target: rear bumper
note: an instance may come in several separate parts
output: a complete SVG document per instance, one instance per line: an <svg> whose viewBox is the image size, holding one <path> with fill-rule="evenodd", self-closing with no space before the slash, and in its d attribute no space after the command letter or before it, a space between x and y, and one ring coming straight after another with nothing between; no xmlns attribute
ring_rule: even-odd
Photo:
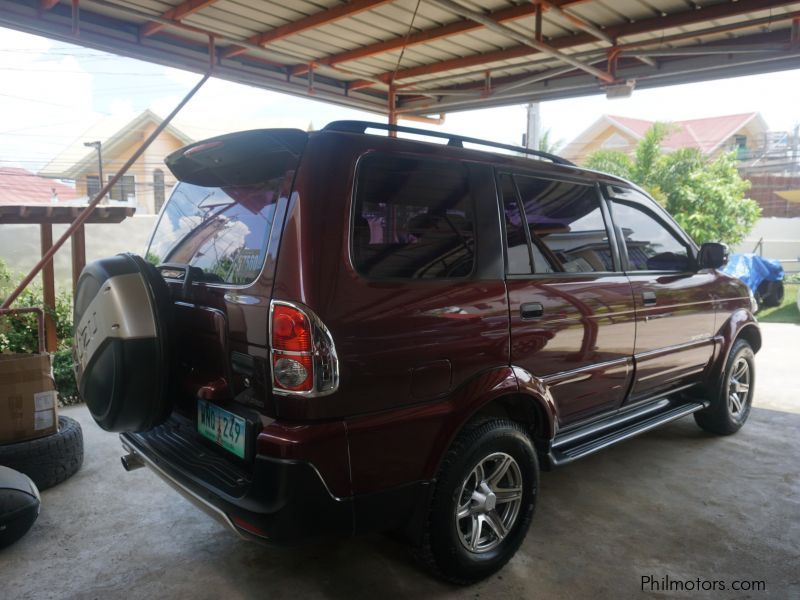
<svg viewBox="0 0 800 600"><path fill-rule="evenodd" d="M353 498L338 498L331 493L316 468L309 462L256 455L251 469L246 470L223 458L200 439L190 423L173 418L153 430L142 433L124 433L120 435L123 448L139 458L158 475L190 501L244 538L279 543L288 543L305 539L331 536L348 536L354 533Z"/></svg>

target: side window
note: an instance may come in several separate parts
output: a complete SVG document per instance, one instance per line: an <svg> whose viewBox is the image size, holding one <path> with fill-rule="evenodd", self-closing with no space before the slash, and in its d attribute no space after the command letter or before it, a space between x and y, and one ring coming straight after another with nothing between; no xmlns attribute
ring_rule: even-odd
<svg viewBox="0 0 800 600"><path fill-rule="evenodd" d="M452 161L437 161L414 157L375 154L364 157L359 164L357 179L353 229L351 239L353 264L359 272L373 278L438 279L469 277L473 271L475 260L475 234L473 200L470 193L469 172L466 165Z"/></svg>
<svg viewBox="0 0 800 600"><path fill-rule="evenodd" d="M611 248L597 190L594 186L515 175L517 185L534 246L538 248L552 267L550 271L574 273L614 271L614 266Z"/></svg>
<svg viewBox="0 0 800 600"><path fill-rule="evenodd" d="M516 193L513 180L510 175L502 174L499 179L503 204L507 257L507 274L531 274L531 256L529 250L529 243L525 233L520 212L517 203Z"/></svg>
<svg viewBox="0 0 800 600"><path fill-rule="evenodd" d="M691 263L688 248L672 231L649 211L637 204L615 199L612 202L613 217L617 227L621 230L627 251L629 271L669 271L684 272L690 269Z"/></svg>

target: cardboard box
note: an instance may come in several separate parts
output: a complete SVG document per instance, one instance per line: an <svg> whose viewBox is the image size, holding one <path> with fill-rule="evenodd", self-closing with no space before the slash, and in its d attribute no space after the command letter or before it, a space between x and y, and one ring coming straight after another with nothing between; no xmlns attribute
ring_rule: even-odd
<svg viewBox="0 0 800 600"><path fill-rule="evenodd" d="M57 395L52 374L51 360L49 354L0 354L0 444L33 439L49 435L57 431Z"/></svg>

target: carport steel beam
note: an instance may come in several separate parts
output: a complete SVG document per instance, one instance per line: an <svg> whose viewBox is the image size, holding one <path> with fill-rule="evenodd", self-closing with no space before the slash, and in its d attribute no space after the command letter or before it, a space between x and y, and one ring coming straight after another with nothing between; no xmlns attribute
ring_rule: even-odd
<svg viewBox="0 0 800 600"><path fill-rule="evenodd" d="M348 3L340 5L330 9L314 13L299 20L290 22L266 32L252 36L246 40L250 43L261 46L274 42L294 34L300 33L373 8L392 1L393 0L352 0ZM222 53L222 58L229 58L247 52L247 47L235 46L228 49Z"/></svg>
<svg viewBox="0 0 800 600"><path fill-rule="evenodd" d="M461 34L473 32L482 29L484 25L468 19L463 19L453 23L414 33L406 37L402 36L320 58L313 62L318 65L332 65L365 58ZM486 17L498 23L520 19L527 16L541 14L542 3L532 2L488 13ZM587 0L563 0L559 2L554 0L547 5L558 8L581 3ZM309 65L298 65L292 69L291 75L299 75L306 73L309 69Z"/></svg>
<svg viewBox="0 0 800 600"><path fill-rule="evenodd" d="M184 2L164 12L161 16L163 18L178 21L213 4L219 0L185 0ZM140 31L142 36L147 37L152 35L163 29L166 26L162 23L152 21L143 25Z"/></svg>
<svg viewBox="0 0 800 600"><path fill-rule="evenodd" d="M557 59L595 76L603 81L610 83L614 81L614 77L609 73L586 64L544 43L520 33L504 25L500 24L480 13L465 8L452 0L427 0L439 7L456 15L467 18L483 25L488 29L542 53Z"/></svg>
<svg viewBox="0 0 800 600"><path fill-rule="evenodd" d="M691 25L695 23L736 16L756 11L762 11L796 3L797 0L739 0L738 2L718 4L706 7L701 10L690 9L663 17L655 17L639 21L606 27L603 31L611 37L616 39L627 36L657 32L669 28ZM454 70L521 58L539 53L535 48L521 44L500 50L461 57L433 63L425 64L400 70L395 73L389 72L380 74L376 77L387 84L391 77L395 83L402 79L414 78L443 73ZM548 41L548 45L554 49L561 50L593 42L597 39L587 32L574 35L557 37ZM365 80L350 82L349 90L358 90L370 87L374 84ZM777 14L770 17L774 20L782 19L782 15ZM419 85L425 82L417 82L413 85ZM686 34L691 36L693 31Z"/></svg>

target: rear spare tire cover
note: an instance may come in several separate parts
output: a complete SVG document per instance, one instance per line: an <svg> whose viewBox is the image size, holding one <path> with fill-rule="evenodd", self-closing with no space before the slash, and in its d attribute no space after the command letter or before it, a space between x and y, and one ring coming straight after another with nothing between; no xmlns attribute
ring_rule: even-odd
<svg viewBox="0 0 800 600"><path fill-rule="evenodd" d="M9 468L0 466L0 548L6 547L21 538L30 528L36 520L39 514L40 504L40 496L35 484L25 475Z"/></svg>
<svg viewBox="0 0 800 600"><path fill-rule="evenodd" d="M78 389L96 422L108 431L146 431L164 421L171 411L170 382L171 361L170 344L171 303L167 286L155 267L136 255L122 254L92 262L85 267L79 279L74 304L75 332L73 354Z"/></svg>

